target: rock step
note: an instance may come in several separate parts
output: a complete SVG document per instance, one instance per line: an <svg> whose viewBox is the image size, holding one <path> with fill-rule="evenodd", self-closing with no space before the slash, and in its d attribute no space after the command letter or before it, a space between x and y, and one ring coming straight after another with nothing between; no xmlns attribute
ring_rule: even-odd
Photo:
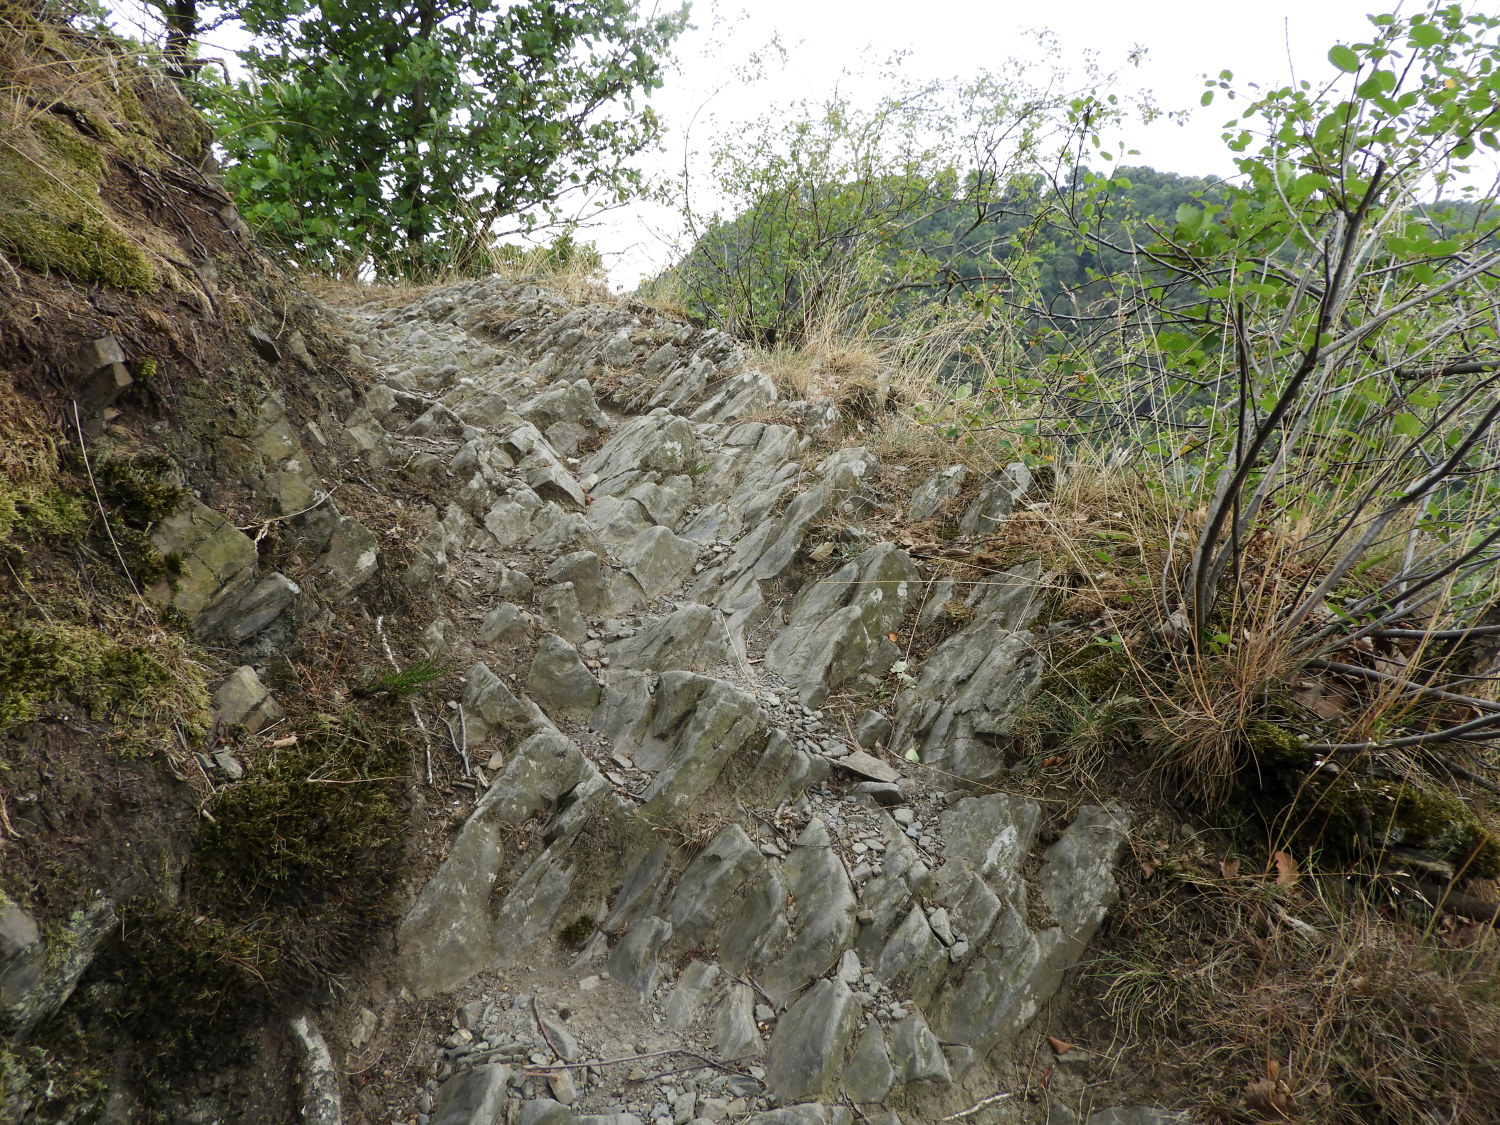
<svg viewBox="0 0 1500 1125"><path fill-rule="evenodd" d="M1037 682L1041 664L1026 628L1038 612L1040 568L1028 564L967 587L928 576L905 549L873 539L842 563L820 568L819 529L831 521L854 527L873 509L877 460L863 447L839 448L810 465L813 438L834 417L822 406L783 402L729 338L632 307L572 306L538 286L495 278L439 289L400 311L367 310L354 325L385 375L347 419L340 442L349 455L404 468L431 496L415 560L402 578L432 605L431 646L469 663L458 711L486 786L439 869L414 898L397 935L407 986L423 997L558 959L563 931L575 938L578 1003L634 1004L661 1041L710 1061L692 1086L643 1084L619 1058L636 1053L622 1028L592 1026L573 1046L600 1067L558 1067L555 1036L536 1031L526 1010L498 1007L483 1037L443 1047L458 1073L430 1097L432 1121L481 1121L493 1106L519 1098L521 1122L718 1120L721 1100L756 1122L840 1125L910 1089L946 1089L1031 1022L1115 901L1113 866L1129 823L1124 809L1086 807L1042 850L1038 804L988 788L1006 772L995 746ZM894 640L960 597L966 622L905 672L890 716L871 710L851 729L837 730L820 709L836 693L882 685L908 653ZM958 521L965 534L991 534L1031 484L1017 465L982 485ZM909 503L912 520L930 518L969 482L957 467L920 482ZM810 425L755 420L769 408Z"/></svg>

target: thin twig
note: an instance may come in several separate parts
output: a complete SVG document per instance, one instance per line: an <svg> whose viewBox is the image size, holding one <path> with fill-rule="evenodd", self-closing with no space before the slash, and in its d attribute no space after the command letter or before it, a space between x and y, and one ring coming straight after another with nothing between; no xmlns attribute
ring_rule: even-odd
<svg viewBox="0 0 1500 1125"><path fill-rule="evenodd" d="M1326 660L1320 658L1308 661L1307 666L1341 675L1352 676L1394 685L1403 691L1430 698L1462 705L1485 712L1500 713L1500 702L1455 693L1415 682L1407 678L1361 666Z"/></svg>
<svg viewBox="0 0 1500 1125"><path fill-rule="evenodd" d="M457 707L459 722L459 732L455 733L453 725L445 718L442 720L450 735L450 740L461 761L465 776L473 777L473 770L467 750L467 741L466 720L461 702Z"/></svg>
<svg viewBox="0 0 1500 1125"><path fill-rule="evenodd" d="M983 1099L966 1109L944 1117L939 1121L946 1122L964 1119L974 1115L991 1105L1013 1096L1011 1092L1000 1092Z"/></svg>
<svg viewBox="0 0 1500 1125"><path fill-rule="evenodd" d="M431 736L428 726L422 718L414 700L407 700L414 719L423 734L426 760L426 777L429 787L434 786L434 779L432 763ZM375 623L378 637L391 664L398 673L402 670L386 637L383 626L383 615L377 615Z"/></svg>
<svg viewBox="0 0 1500 1125"><path fill-rule="evenodd" d="M94 477L81 423L77 401L73 400L71 405L75 422L75 429L88 476L105 529L126 577L137 597L141 597L141 591L129 569L119 544L114 535Z"/></svg>

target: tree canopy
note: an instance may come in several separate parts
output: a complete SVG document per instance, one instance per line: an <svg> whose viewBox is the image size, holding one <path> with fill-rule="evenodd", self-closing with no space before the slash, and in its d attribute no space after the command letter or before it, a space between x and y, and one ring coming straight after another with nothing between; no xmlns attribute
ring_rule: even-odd
<svg viewBox="0 0 1500 1125"><path fill-rule="evenodd" d="M339 0L244 0L230 9L255 39L240 56L250 74L232 85L199 71L226 157L225 174L246 218L303 265L331 270L372 269L379 276L419 277L482 266L501 223L527 230L571 193L591 193L621 202L640 182L629 158L657 141L661 125L643 97L662 83L662 57L686 23L686 8L645 18L629 0L391 0L378 4ZM177 21L180 36L197 18Z"/></svg>

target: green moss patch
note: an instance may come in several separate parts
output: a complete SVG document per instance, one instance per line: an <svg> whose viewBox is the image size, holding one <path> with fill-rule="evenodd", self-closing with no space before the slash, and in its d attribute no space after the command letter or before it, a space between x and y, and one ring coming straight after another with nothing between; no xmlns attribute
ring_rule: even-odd
<svg viewBox="0 0 1500 1125"><path fill-rule="evenodd" d="M1356 777L1347 771L1316 788L1306 791L1294 809L1311 831L1331 843L1359 842L1376 851L1391 846L1420 848L1431 852L1466 877L1492 878L1500 874L1500 839L1463 800L1452 794L1406 782L1378 778Z"/></svg>
<svg viewBox="0 0 1500 1125"><path fill-rule="evenodd" d="M61 622L33 622L13 617L0 617L0 730L41 717L47 710L70 703L86 708L98 721L139 724L128 741L148 735L153 724L182 725L185 730L201 731L207 728L208 701L201 671L188 661L179 641L159 632L148 632L124 640L99 627Z"/></svg>
<svg viewBox="0 0 1500 1125"><path fill-rule="evenodd" d="M207 810L211 819L201 835L188 878L193 896L207 912L231 925L248 924L260 935L275 976L285 987L300 986L341 964L392 914L397 864L391 860L405 825L399 802L410 770L409 750L393 736L398 724L373 722L351 711L336 715L314 714L297 723L297 740L255 766L246 781L220 790Z"/></svg>
<svg viewBox="0 0 1500 1125"><path fill-rule="evenodd" d="M83 284L98 282L133 291L152 291L158 286L155 270L142 248L106 215L98 203L98 170L70 163L68 153L55 146L21 146L8 142L0 146L0 247L24 265L37 270L56 270Z"/></svg>

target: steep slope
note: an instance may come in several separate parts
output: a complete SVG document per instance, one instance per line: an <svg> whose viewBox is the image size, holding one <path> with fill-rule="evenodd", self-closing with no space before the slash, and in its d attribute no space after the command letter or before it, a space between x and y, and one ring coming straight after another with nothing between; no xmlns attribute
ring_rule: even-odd
<svg viewBox="0 0 1500 1125"><path fill-rule="evenodd" d="M423 597L425 644L464 671L437 753L457 757L474 799L441 865L420 888L399 926L394 974L407 993L364 1014L365 1036L431 1075L414 1108L434 1121L551 1120L630 1114L642 1120L778 1111L764 1120L837 1121L890 1109L932 1121L994 1093L1012 1044L1054 992L1116 895L1111 868L1130 819L1122 808L1051 809L992 785L1005 770L998 744L1039 673L1027 628L1040 608L1037 567L955 576L913 556L876 530L911 517L906 496L886 488L868 449L815 438L790 418L836 419L784 401L727 339L616 301L575 307L537 285L497 278L438 290L400 310L364 309L364 350L383 370L342 437L373 465L401 467L429 496L421 542L403 580ZM912 503L959 534L991 533L1028 485L1020 467L960 490L962 471L947 470L919 483ZM409 1042L413 1001L434 1018L460 1014L434 1038ZM362 1102L371 1116L413 1111L392 1083Z"/></svg>

